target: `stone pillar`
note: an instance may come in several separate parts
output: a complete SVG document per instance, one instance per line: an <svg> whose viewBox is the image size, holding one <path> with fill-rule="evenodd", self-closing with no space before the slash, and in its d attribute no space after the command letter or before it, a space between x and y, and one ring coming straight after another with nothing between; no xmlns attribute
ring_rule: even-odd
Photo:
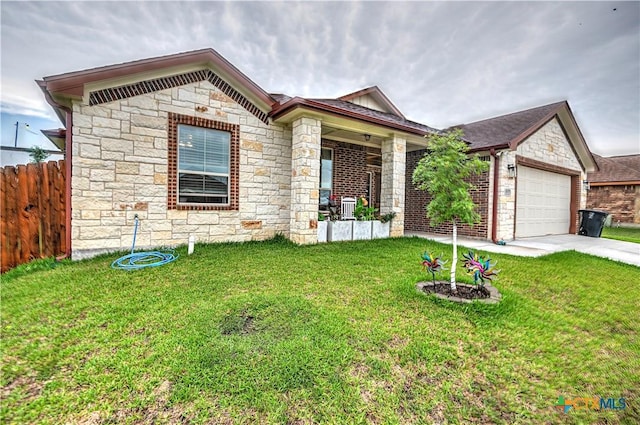
<svg viewBox="0 0 640 425"><path fill-rule="evenodd" d="M315 118L301 117L292 123L291 211L290 228L290 240L300 244L317 243L317 225L319 194L320 155L321 149L321 121Z"/></svg>
<svg viewBox="0 0 640 425"><path fill-rule="evenodd" d="M390 236L404 236L405 187L406 144L406 139L395 134L392 139L383 140L381 149L382 155L380 214L384 214L392 211L396 213L396 217L391 221Z"/></svg>

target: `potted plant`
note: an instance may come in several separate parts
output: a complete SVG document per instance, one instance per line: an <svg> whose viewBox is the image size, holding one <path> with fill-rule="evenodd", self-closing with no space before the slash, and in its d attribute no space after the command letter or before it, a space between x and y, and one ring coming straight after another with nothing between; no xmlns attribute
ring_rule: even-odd
<svg viewBox="0 0 640 425"><path fill-rule="evenodd" d="M347 221L339 220L333 221L333 220L328 223L328 241L345 241L352 240L352 221Z"/></svg>
<svg viewBox="0 0 640 425"><path fill-rule="evenodd" d="M376 209L368 206L368 201L363 197L359 197L356 202L356 206L354 210L354 215L356 219L353 223L353 240L364 240L371 239L372 235L372 221L374 217Z"/></svg>
<svg viewBox="0 0 640 425"><path fill-rule="evenodd" d="M318 242L320 243L327 242L328 230L328 221L326 221L324 213L318 212L317 234Z"/></svg>
<svg viewBox="0 0 640 425"><path fill-rule="evenodd" d="M390 235L390 226L391 220L395 217L396 213L392 211L392 212L379 216L378 220L372 221L372 239L383 238L388 238Z"/></svg>

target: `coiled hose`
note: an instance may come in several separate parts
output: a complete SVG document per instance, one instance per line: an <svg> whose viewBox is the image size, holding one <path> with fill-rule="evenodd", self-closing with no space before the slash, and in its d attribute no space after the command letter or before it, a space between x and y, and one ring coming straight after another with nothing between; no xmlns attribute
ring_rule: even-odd
<svg viewBox="0 0 640 425"><path fill-rule="evenodd" d="M134 218L134 232L131 253L121 257L116 260L111 264L111 268L129 270L135 270L150 267L155 267L164 265L174 261L179 257L173 250L166 252L154 251L140 252L134 253L136 239L139 221L137 214Z"/></svg>

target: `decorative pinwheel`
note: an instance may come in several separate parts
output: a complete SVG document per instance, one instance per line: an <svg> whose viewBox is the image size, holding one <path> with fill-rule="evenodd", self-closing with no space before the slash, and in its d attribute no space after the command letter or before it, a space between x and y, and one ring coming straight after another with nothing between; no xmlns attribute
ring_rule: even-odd
<svg viewBox="0 0 640 425"><path fill-rule="evenodd" d="M492 281L500 271L495 269L496 263L491 264L491 260L488 256L486 259L470 250L467 254L463 254L464 260L465 258L464 266L468 273L474 276L474 281L476 285L484 285L485 281Z"/></svg>
<svg viewBox="0 0 640 425"><path fill-rule="evenodd" d="M439 272L444 270L444 264L447 263L440 258L442 257L435 257L432 253L428 252L424 252L422 255L422 260L423 258L422 264L424 268L427 272L431 273L433 281L435 285L435 273Z"/></svg>

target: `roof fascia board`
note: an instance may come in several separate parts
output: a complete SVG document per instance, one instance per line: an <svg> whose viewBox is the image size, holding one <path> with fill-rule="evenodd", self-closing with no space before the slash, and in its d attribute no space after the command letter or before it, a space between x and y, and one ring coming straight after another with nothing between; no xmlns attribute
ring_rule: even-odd
<svg viewBox="0 0 640 425"><path fill-rule="evenodd" d="M575 119L575 117L571 110L569 105L565 102L565 107L561 109L558 115L563 128L569 129L570 141L572 141L571 145L577 152L577 156L584 168L585 172L592 172L598 170L598 166Z"/></svg>
<svg viewBox="0 0 640 425"><path fill-rule="evenodd" d="M567 102L563 102L537 122L508 143L509 148L515 151L519 145L549 122L555 117L558 117L558 122L571 147L573 152L585 173L594 171L597 167L596 163L579 129Z"/></svg>
<svg viewBox="0 0 640 425"><path fill-rule="evenodd" d="M272 112L271 116L276 122L281 121L291 121L291 112L300 109L323 113L327 113L349 118L379 126L383 128L390 129L403 132L407 135L416 135L423 138L425 133L402 125L381 120L372 117L366 116L350 111L315 102L311 100L297 97L288 101L276 110Z"/></svg>
<svg viewBox="0 0 640 425"><path fill-rule="evenodd" d="M121 78L127 79L131 76L142 75L153 75L154 71L161 73L166 69L172 70L194 67L200 69L207 67L221 76L225 80L249 99L254 101L266 111L270 110L275 101L271 96L213 49L205 49L196 51L182 53L91 69L46 77L44 79L48 91L68 96L75 96L79 97L85 95L85 85L107 80L117 80Z"/></svg>
<svg viewBox="0 0 640 425"><path fill-rule="evenodd" d="M589 180L589 184L591 187L610 186L627 186L640 185L640 180L620 181L593 181Z"/></svg>

